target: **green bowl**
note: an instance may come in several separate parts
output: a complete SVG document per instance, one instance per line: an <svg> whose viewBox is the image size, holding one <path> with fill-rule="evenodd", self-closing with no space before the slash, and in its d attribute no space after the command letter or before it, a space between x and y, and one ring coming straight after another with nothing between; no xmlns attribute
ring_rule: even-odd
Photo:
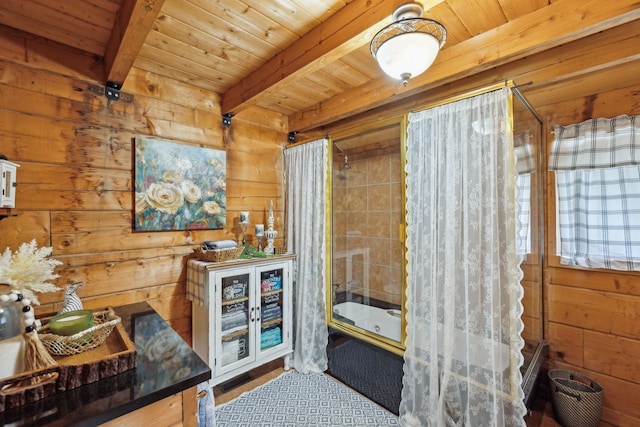
<svg viewBox="0 0 640 427"><path fill-rule="evenodd" d="M93 312L90 310L76 310L53 316L48 324L50 331L54 334L64 336L69 336L85 330L93 326Z"/></svg>

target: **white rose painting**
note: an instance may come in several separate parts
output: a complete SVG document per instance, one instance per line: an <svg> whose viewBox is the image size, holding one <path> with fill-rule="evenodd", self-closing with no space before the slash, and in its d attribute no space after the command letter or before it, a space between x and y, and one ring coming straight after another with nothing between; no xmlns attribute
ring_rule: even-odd
<svg viewBox="0 0 640 427"><path fill-rule="evenodd" d="M212 149L160 140L150 137L135 137L135 231L144 231L206 229L223 229L226 224L226 151Z"/></svg>

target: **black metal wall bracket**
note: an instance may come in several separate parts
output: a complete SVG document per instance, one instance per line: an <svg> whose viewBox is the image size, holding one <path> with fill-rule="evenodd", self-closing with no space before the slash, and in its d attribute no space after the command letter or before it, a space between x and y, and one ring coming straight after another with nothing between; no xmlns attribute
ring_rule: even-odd
<svg viewBox="0 0 640 427"><path fill-rule="evenodd" d="M296 136L298 133L298 131L292 131L288 133L288 139L289 143L295 143L296 141Z"/></svg>
<svg viewBox="0 0 640 427"><path fill-rule="evenodd" d="M109 100L113 100L116 101L120 100L120 89L122 88L122 84L116 82L110 81L109 80L106 84L105 89L105 95Z"/></svg>
<svg viewBox="0 0 640 427"><path fill-rule="evenodd" d="M222 125L225 127L230 127L232 123L231 124L231 120L234 115L234 113L230 112L231 113L226 113L222 115Z"/></svg>

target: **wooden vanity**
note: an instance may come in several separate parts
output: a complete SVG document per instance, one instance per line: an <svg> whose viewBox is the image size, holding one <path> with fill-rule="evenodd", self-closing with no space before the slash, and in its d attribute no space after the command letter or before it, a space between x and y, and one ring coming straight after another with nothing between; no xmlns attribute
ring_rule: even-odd
<svg viewBox="0 0 640 427"><path fill-rule="evenodd" d="M197 400L196 385L211 379L211 369L147 302L114 307L114 310L121 319L121 323L135 346L137 354L135 368L37 401L0 412L0 425L49 427L60 426L111 426L172 425L197 426Z"/></svg>

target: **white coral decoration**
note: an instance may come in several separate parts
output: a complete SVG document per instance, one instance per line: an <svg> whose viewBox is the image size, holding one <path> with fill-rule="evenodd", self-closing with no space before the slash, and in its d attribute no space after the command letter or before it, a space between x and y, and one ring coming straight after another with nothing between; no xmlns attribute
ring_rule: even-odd
<svg viewBox="0 0 640 427"><path fill-rule="evenodd" d="M52 247L43 247L38 249L34 238L30 243L23 243L14 254L7 246L4 253L0 255L0 283L8 284L12 289L19 290L25 298L31 300L32 304L39 305L39 301L34 292L53 292L61 289L54 285L46 282L60 276L53 273L54 268L63 263L55 259L47 258L52 252Z"/></svg>

